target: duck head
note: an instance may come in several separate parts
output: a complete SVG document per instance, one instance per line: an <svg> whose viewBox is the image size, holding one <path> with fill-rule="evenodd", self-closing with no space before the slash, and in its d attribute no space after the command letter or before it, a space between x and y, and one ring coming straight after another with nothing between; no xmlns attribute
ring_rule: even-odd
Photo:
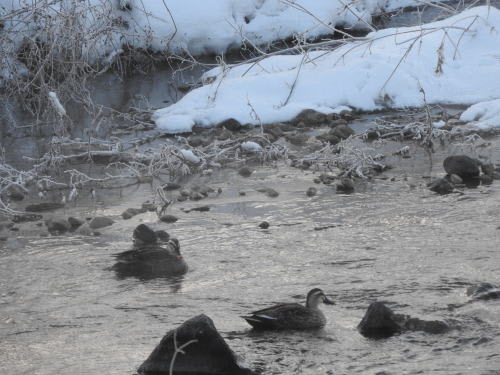
<svg viewBox="0 0 500 375"><path fill-rule="evenodd" d="M320 303L328 304L333 306L334 302L333 301L327 298L327 297L322 290L318 288L313 288L315 289L310 290L307 296L306 303L306 307L311 308L317 308Z"/></svg>
<svg viewBox="0 0 500 375"><path fill-rule="evenodd" d="M171 247L172 248L174 253L177 257L178 259L182 259L182 256L180 252L180 244L177 238L170 238L170 239L168 242L168 243Z"/></svg>

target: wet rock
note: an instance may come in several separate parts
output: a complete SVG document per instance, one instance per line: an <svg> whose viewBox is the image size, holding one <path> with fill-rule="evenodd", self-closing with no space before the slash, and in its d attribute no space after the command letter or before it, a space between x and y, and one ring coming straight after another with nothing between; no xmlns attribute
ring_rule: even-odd
<svg viewBox="0 0 500 375"><path fill-rule="evenodd" d="M155 212L157 209L157 205L153 203L149 202L144 202L141 206L145 213L146 211L150 212Z"/></svg>
<svg viewBox="0 0 500 375"><path fill-rule="evenodd" d="M206 146L212 143L213 139L213 138L209 136L197 135L193 135L188 138L188 142L190 146L195 147L201 147Z"/></svg>
<svg viewBox="0 0 500 375"><path fill-rule="evenodd" d="M89 223L86 222L76 229L75 233L80 235L85 236L97 235L100 233L96 231L89 226Z"/></svg>
<svg viewBox="0 0 500 375"><path fill-rule="evenodd" d="M14 215L12 219L12 222L16 223L31 222L40 220L44 217L42 215L36 214L24 214L20 215Z"/></svg>
<svg viewBox="0 0 500 375"><path fill-rule="evenodd" d="M158 239L156 232L150 228L150 227L145 224L140 224L135 228L133 232L134 244L136 246L142 246L148 244L153 244L157 243Z"/></svg>
<svg viewBox="0 0 500 375"><path fill-rule="evenodd" d="M259 224L259 228L264 229L268 229L270 225L269 222L265 221L263 221Z"/></svg>
<svg viewBox="0 0 500 375"><path fill-rule="evenodd" d="M50 234L55 235L63 234L71 230L71 226L67 220L63 218L51 218L45 221L45 223L46 227Z"/></svg>
<svg viewBox="0 0 500 375"><path fill-rule="evenodd" d="M292 144L297 146L301 146L305 144L308 140L309 139L309 135L302 133L288 133L290 134L285 134L285 139Z"/></svg>
<svg viewBox="0 0 500 375"><path fill-rule="evenodd" d="M478 284L473 285L467 288L466 294L473 300L485 301L490 300L500 299L500 286L497 286L490 283L483 282Z"/></svg>
<svg viewBox="0 0 500 375"><path fill-rule="evenodd" d="M113 225L114 223L115 222L111 219L107 217L95 217L88 223L90 228L96 230L94 229L98 229Z"/></svg>
<svg viewBox="0 0 500 375"><path fill-rule="evenodd" d="M443 166L445 170L449 175L454 174L458 175L463 179L470 179L479 176L480 172L479 167L482 164L477 160L469 157L465 155L454 155L446 158L443 162Z"/></svg>
<svg viewBox="0 0 500 375"><path fill-rule="evenodd" d="M327 132L316 136L316 138L323 142L327 142L333 145L339 144L338 143L342 140L337 136L335 135L330 132Z"/></svg>
<svg viewBox="0 0 500 375"><path fill-rule="evenodd" d="M266 126L264 130L265 132L266 133L270 135L276 140L280 138L280 137L284 135L284 132L279 123L277 124L273 124Z"/></svg>
<svg viewBox="0 0 500 375"><path fill-rule="evenodd" d="M159 241L164 242L168 242L170 239L170 235L164 230L158 230L156 231L155 232L156 236Z"/></svg>
<svg viewBox="0 0 500 375"><path fill-rule="evenodd" d="M349 126L345 125L339 125L337 126L331 130L330 134L337 137L341 139L346 139L355 134L355 133Z"/></svg>
<svg viewBox="0 0 500 375"><path fill-rule="evenodd" d="M182 195L178 195L176 199L177 199L178 202L183 202L187 200L189 198L186 196Z"/></svg>
<svg viewBox="0 0 500 375"><path fill-rule="evenodd" d="M238 174L243 177L249 177L253 172L253 170L248 167L244 166L238 170Z"/></svg>
<svg viewBox="0 0 500 375"><path fill-rule="evenodd" d="M401 332L402 328L400 323L401 319L389 308L382 302L373 302L368 308L364 316L358 326L358 330L363 336L373 338L381 338L388 337Z"/></svg>
<svg viewBox="0 0 500 375"><path fill-rule="evenodd" d="M342 110L339 114L342 118L348 121L350 121L354 119L355 117L352 111L346 110Z"/></svg>
<svg viewBox="0 0 500 375"><path fill-rule="evenodd" d="M173 215L165 214L160 217L160 221L164 222L165 223L173 223L177 221L178 221L178 219L177 217Z"/></svg>
<svg viewBox="0 0 500 375"><path fill-rule="evenodd" d="M206 197L201 193L197 191L192 191L191 193L190 191L189 199L195 201L201 200Z"/></svg>
<svg viewBox="0 0 500 375"><path fill-rule="evenodd" d="M349 178L342 178L339 184L337 184L336 188L337 192L350 193L352 193L354 190L354 185L353 181Z"/></svg>
<svg viewBox="0 0 500 375"><path fill-rule="evenodd" d="M336 119L331 121L330 120L329 126L333 128L338 126L343 125L347 126L348 122L344 119Z"/></svg>
<svg viewBox="0 0 500 375"><path fill-rule="evenodd" d="M493 183L493 177L489 175L484 174L480 176L479 175L479 179L483 185L488 185Z"/></svg>
<svg viewBox="0 0 500 375"><path fill-rule="evenodd" d="M267 187L262 188L258 189L257 190L257 191L263 193L267 196L271 198L275 198L279 196L279 193L275 190L271 188Z"/></svg>
<svg viewBox="0 0 500 375"><path fill-rule="evenodd" d="M180 192L180 195L187 197L191 196L190 195L190 191L186 189L182 189Z"/></svg>
<svg viewBox="0 0 500 375"><path fill-rule="evenodd" d="M198 192L204 196L205 197L207 197L210 193L214 193L215 191L214 189L208 186L204 185L200 186L196 186L192 188L192 190Z"/></svg>
<svg viewBox="0 0 500 375"><path fill-rule="evenodd" d="M26 212L43 212L52 211L63 208L65 204L53 202L43 202L45 203L40 203L28 205L25 209Z"/></svg>
<svg viewBox="0 0 500 375"><path fill-rule="evenodd" d="M246 196L246 192L244 191L240 191L239 194L241 196Z"/></svg>
<svg viewBox="0 0 500 375"><path fill-rule="evenodd" d="M320 181L321 182L326 185L330 185L332 183L337 179L336 176L324 173L322 173L318 178Z"/></svg>
<svg viewBox="0 0 500 375"><path fill-rule="evenodd" d="M177 328L168 332L147 359L142 363L137 372L141 375L167 375L171 373L170 368L173 360L173 374L247 375L253 374L250 370L240 367L235 355L216 329L212 320L205 315L199 315L190 319ZM176 348L184 345L183 354L175 356Z"/></svg>
<svg viewBox="0 0 500 375"><path fill-rule="evenodd" d="M131 218L139 214L146 212L145 210L141 208L142 209L132 208L127 208L121 215L121 217L126 220Z"/></svg>
<svg viewBox="0 0 500 375"><path fill-rule="evenodd" d="M463 184L463 181L461 177L455 174L452 174L447 176L449 181L454 185L459 185Z"/></svg>
<svg viewBox="0 0 500 375"><path fill-rule="evenodd" d="M206 212L210 211L210 206L206 205L204 206L195 207L189 210L184 211L187 213L194 211L197 212Z"/></svg>
<svg viewBox="0 0 500 375"><path fill-rule="evenodd" d="M328 122L327 115L324 114L311 109L307 109L300 112L291 122L296 126L300 123L303 123L305 126L316 127L322 126Z"/></svg>
<svg viewBox="0 0 500 375"><path fill-rule="evenodd" d="M181 187L181 185L171 182L169 182L162 186L163 190L169 191L174 190L180 189Z"/></svg>
<svg viewBox="0 0 500 375"><path fill-rule="evenodd" d="M242 126L240 122L232 118L230 118L219 123L214 127L219 128L224 128L230 131L238 131L242 129Z"/></svg>
<svg viewBox="0 0 500 375"><path fill-rule="evenodd" d="M427 185L430 190L437 193L442 195L452 193L454 189L454 187L452 183L445 178L441 178L435 180L431 182Z"/></svg>
<svg viewBox="0 0 500 375"><path fill-rule="evenodd" d="M314 187L309 187L306 192L306 196L311 197L315 196L317 193L317 189Z"/></svg>
<svg viewBox="0 0 500 375"><path fill-rule="evenodd" d="M11 185L7 190L7 196L12 200L16 201L20 201L24 199L27 193L27 191L20 186L18 185Z"/></svg>
<svg viewBox="0 0 500 375"><path fill-rule="evenodd" d="M72 232L73 231L77 229L82 225L84 224L84 221L74 217L68 217L67 221L71 227Z"/></svg>
<svg viewBox="0 0 500 375"><path fill-rule="evenodd" d="M362 320L358 326L358 330L363 336L371 338L383 338L392 336L392 335L409 331L420 331L432 334L439 334L447 331L451 328L445 322L439 321L430 321L395 313L382 302L373 302L368 308Z"/></svg>
<svg viewBox="0 0 500 375"><path fill-rule="evenodd" d="M493 163L481 163L480 168L481 166L481 170L483 173L485 175L493 177L495 172L495 167Z"/></svg>

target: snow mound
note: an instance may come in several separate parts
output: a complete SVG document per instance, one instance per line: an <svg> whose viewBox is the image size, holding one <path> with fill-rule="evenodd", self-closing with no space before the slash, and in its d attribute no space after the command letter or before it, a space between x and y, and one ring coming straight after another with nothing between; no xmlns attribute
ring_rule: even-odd
<svg viewBox="0 0 500 375"><path fill-rule="evenodd" d="M471 125L480 129L487 129L491 128L500 127L500 99L490 101L482 102L473 105L463 112L460 118L462 121L471 123Z"/></svg>
<svg viewBox="0 0 500 375"><path fill-rule="evenodd" d="M302 55L279 55L266 58L258 63L239 65L222 71L218 68L207 73L206 77L216 77L213 82L190 92L177 103L156 111L153 116L158 127L168 132L176 132L175 128L168 125L169 120L182 117L184 128L194 124L202 126L210 126L231 117L244 124L270 123L289 120L305 109L312 109L325 113L332 113L336 107L343 105L363 110L422 106L425 98L428 103L457 104L469 104L500 97L500 86L494 78L500 76L500 12L497 8L484 6L470 9L447 19L415 27L387 29L371 33L365 39L344 45L334 50L310 52Z"/></svg>

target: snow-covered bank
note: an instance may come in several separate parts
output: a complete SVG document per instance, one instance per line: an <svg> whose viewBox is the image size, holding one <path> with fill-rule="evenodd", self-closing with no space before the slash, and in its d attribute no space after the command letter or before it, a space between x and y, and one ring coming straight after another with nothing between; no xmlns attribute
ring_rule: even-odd
<svg viewBox="0 0 500 375"><path fill-rule="evenodd" d="M390 107L423 106L425 92L426 103L460 104L471 104L500 97L500 86L495 78L500 76L500 11L493 7L478 7L441 21L410 28L387 29L369 34L366 40L347 44L333 51L319 51L297 56L275 56L267 58L256 64L241 65L222 72L217 68L206 75L217 77L213 82L189 93L176 104L156 111L154 118L158 127L168 132L188 131L193 125L209 126L231 117L243 123L256 124L290 120L302 110L308 108L328 113L343 104L362 110L372 110Z"/></svg>
<svg viewBox="0 0 500 375"><path fill-rule="evenodd" d="M341 0L176 0L171 1L157 0L85 0L76 2L72 0L0 0L0 73L5 80L27 70L22 70L23 64L17 57L27 39L48 44L52 53L56 53L65 58L65 49L77 50L72 56L91 64L96 62L109 63L127 48L135 48L172 53L188 53L194 55L209 53L219 54L248 42L261 46L293 36L299 36L306 39L332 33L335 27L368 29L372 14L385 6L388 0L353 0L347 5ZM391 0L390 4L402 2L406 4L407 0Z"/></svg>
<svg viewBox="0 0 500 375"><path fill-rule="evenodd" d="M477 103L468 108L465 112L462 113L460 120L471 123L469 124L480 129L486 129L500 127L500 99L490 101Z"/></svg>

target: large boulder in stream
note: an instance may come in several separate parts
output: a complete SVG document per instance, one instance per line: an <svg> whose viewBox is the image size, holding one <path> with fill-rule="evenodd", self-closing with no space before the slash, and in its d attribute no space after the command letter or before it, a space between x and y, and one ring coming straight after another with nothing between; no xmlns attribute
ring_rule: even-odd
<svg viewBox="0 0 500 375"><path fill-rule="evenodd" d="M443 166L448 175L457 175L463 179L469 179L474 178L479 176L481 163L480 161L469 157L465 155L455 155L449 156L443 161Z"/></svg>
<svg viewBox="0 0 500 375"><path fill-rule="evenodd" d="M421 331L433 334L443 333L449 330L449 326L444 322L440 321L429 321L411 317L407 315L394 313L391 309L381 302L374 302L369 307L358 327L359 332L365 337L374 338L384 338L408 331Z"/></svg>
<svg viewBox="0 0 500 375"><path fill-rule="evenodd" d="M168 375L172 374L181 375L242 375L253 374L250 370L239 366L235 355L216 329L212 320L205 315L199 315L188 320L177 328L168 332L146 360L142 364L137 371L141 375Z"/></svg>
<svg viewBox="0 0 500 375"><path fill-rule="evenodd" d="M492 284L483 282L478 284L473 285L468 288L467 289L466 293L472 300L477 301L484 301L489 300L500 299L500 287Z"/></svg>

